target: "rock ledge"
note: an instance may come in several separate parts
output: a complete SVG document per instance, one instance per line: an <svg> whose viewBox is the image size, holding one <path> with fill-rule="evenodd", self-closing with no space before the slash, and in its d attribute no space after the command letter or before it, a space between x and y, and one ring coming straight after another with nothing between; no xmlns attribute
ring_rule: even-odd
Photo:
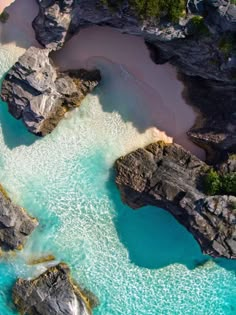
<svg viewBox="0 0 236 315"><path fill-rule="evenodd" d="M67 111L79 106L86 95L96 87L101 79L100 71L96 70L88 71L83 69L72 71L58 72L52 63L49 57L49 50L30 47L12 68L8 73L3 81L1 93L2 100L8 103L9 111L16 119L22 119L29 131L37 135L43 136L51 132L57 125L64 116Z"/></svg>
<svg viewBox="0 0 236 315"><path fill-rule="evenodd" d="M28 215L24 209L14 204L8 196L3 187L0 184L0 246L2 250L6 251L18 249L22 249L28 235L30 235L38 224L36 219L32 218Z"/></svg>
<svg viewBox="0 0 236 315"><path fill-rule="evenodd" d="M190 153L184 150L181 146L174 144L167 145L161 142L150 144L143 149L139 149L117 160L116 165L117 176L116 177L116 182L121 193L122 200L131 207L135 209L147 205L153 205L167 210L183 225L190 231L201 247L203 252L214 257L223 257L236 259L236 197L232 196L208 196L203 193L201 179L209 168L206 164Z"/></svg>

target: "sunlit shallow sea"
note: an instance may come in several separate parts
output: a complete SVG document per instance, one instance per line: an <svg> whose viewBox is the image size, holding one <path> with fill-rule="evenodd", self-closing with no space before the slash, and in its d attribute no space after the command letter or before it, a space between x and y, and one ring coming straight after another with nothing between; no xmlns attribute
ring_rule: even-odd
<svg viewBox="0 0 236 315"><path fill-rule="evenodd" d="M81 107L71 113L63 120L52 134L44 138L37 138L27 132L22 123L12 118L8 113L6 104L0 103L0 181L6 188L14 201L27 209L29 213L38 218L39 226L28 240L25 249L15 255L10 254L0 260L0 315L9 315L16 314L11 298L11 289L17 277L31 277L44 270L43 264L33 267L27 263L32 258L54 253L58 261L65 261L71 266L74 278L83 286L95 293L100 300L100 304L93 313L97 315L236 315L236 263L223 260L214 260L202 255L197 244L189 233L164 210L152 207L146 207L138 211L134 211L122 204L118 191L114 183L113 165L116 158L154 140L156 136L155 130L141 130L129 120L131 110L135 110L137 86L119 66L97 60L97 65L103 72L103 81L99 88L85 99ZM10 46L0 47L0 71L3 76L21 52ZM114 111L115 107L123 110Z"/></svg>

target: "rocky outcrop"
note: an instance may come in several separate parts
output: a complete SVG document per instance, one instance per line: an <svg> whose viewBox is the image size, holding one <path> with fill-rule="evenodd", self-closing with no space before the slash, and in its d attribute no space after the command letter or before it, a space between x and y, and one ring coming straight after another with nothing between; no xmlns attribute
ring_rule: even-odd
<svg viewBox="0 0 236 315"><path fill-rule="evenodd" d="M34 315L87 315L91 314L91 310L93 302L71 279L69 267L65 263L61 263L56 266L50 268L44 273L37 278L32 280L27 280L19 279L16 283L13 289L13 300L17 308L21 314Z"/></svg>
<svg viewBox="0 0 236 315"><path fill-rule="evenodd" d="M147 205L153 205L167 210L183 225L190 231L201 247L203 252L214 257L223 257L236 259L236 197L230 196L215 196L211 197L204 194L202 187L202 178L209 168L206 164L176 144L171 144L167 145L161 142L150 145L143 149L139 149L117 160L116 165L116 182L121 193L122 200L134 209Z"/></svg>
<svg viewBox="0 0 236 315"><path fill-rule="evenodd" d="M112 10L102 4L100 0L61 1L57 0L51 1L39 1L39 5L40 9L39 14L33 23L37 38L41 44L50 49L57 49L61 48L66 39L82 28L94 25L105 25L114 27L122 32L135 35L142 36L147 42L151 43L165 55L167 60L174 63L182 69L180 70L189 75L199 75L203 77L223 81L231 81L231 76L230 71L232 59L225 58L224 52L221 51L220 43L223 35L226 31L235 32L236 6L230 3L230 0L214 1L188 1L187 7L189 14L178 23L172 23L167 20L153 19L142 20L137 15L127 1L117 6L116 10ZM197 21L196 34L188 31L191 25L192 13L207 16L201 22ZM209 26L209 31L199 40L198 28L203 28L205 24ZM66 25L62 24L66 19ZM220 5L221 1L225 5Z"/></svg>
<svg viewBox="0 0 236 315"><path fill-rule="evenodd" d="M190 77L185 75L181 75L180 79L185 83L185 89L184 93L185 97L190 104L196 108L200 115L193 127L189 130L188 135L192 141L207 151L207 162L211 164L216 164L228 157L228 153L236 153L236 85L223 84L222 82L203 79L199 77Z"/></svg>
<svg viewBox="0 0 236 315"><path fill-rule="evenodd" d="M2 250L6 251L18 249L22 249L28 235L30 235L38 224L36 219L31 218L24 209L14 204L8 196L4 189L0 184L0 246Z"/></svg>
<svg viewBox="0 0 236 315"><path fill-rule="evenodd" d="M113 10L103 4L101 0L92 0L66 1L53 0L49 1L38 1L40 9L38 17L34 21L36 36L41 44L51 49L59 49L70 36L82 28L94 25L111 26L124 33L140 36L144 38L151 52L151 56L156 63L162 63L169 62L176 66L180 72L187 76L187 81L200 83L188 93L191 94L204 86L205 92L212 91L211 97L194 100L190 103L201 111L201 117L188 134L192 141L203 147L207 152L209 162L213 163L227 152L236 152L235 137L235 124L230 123L236 112L236 86L235 82L236 74L236 5L229 0L188 0L186 7L186 16L180 19L179 23L170 22L162 13L162 18L141 19L132 8L129 1L114 2L108 0L113 6ZM218 110L214 109L207 113L202 104L207 102L211 110L215 106ZM68 16L66 26L61 27L64 15ZM51 19L54 27L50 27ZM217 120L211 117L217 115ZM58 37L58 28L61 32ZM230 122L227 117L231 117Z"/></svg>
<svg viewBox="0 0 236 315"><path fill-rule="evenodd" d="M100 72L97 70L89 71L81 69L77 71L58 72L51 62L48 49L42 49L31 47L25 53L18 61L8 73L3 81L1 93L2 100L8 103L9 111L16 119L22 119L29 131L37 135L43 136L51 132L57 125L67 111L71 109L79 106L84 97L96 87L101 79Z"/></svg>
<svg viewBox="0 0 236 315"><path fill-rule="evenodd" d="M74 7L75 0L67 0L63 1L59 0L38 0L40 11L38 15L33 22L33 26L36 31L36 37L39 42L44 46L52 50L58 49L62 47L69 33L70 26L72 17L72 11Z"/></svg>
<svg viewBox="0 0 236 315"><path fill-rule="evenodd" d="M231 0L188 0L187 7L190 13L197 14L205 16L207 21L216 31L223 32L229 31L236 32L236 7Z"/></svg>

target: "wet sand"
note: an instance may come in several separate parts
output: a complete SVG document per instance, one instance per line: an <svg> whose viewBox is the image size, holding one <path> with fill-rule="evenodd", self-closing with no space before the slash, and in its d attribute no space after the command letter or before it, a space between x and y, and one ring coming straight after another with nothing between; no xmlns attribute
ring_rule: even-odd
<svg viewBox="0 0 236 315"><path fill-rule="evenodd" d="M100 61L105 60L118 65L122 70L123 75L130 77L127 83L131 82L136 84L136 90L137 106L129 115L130 121L142 132L150 128L155 128L160 135L160 139L172 141L182 145L200 158L204 159L204 151L190 141L187 136L186 133L193 125L197 116L193 109L186 103L182 96L184 86L177 78L177 74L175 68L168 64L162 65L155 65L150 58L148 50L144 42L141 38L129 35L122 34L113 29L106 27L91 27L82 30L69 41L65 45L61 50L52 54L53 60L60 69L67 69L90 68ZM6 24L0 24L0 42L4 45L0 46L3 50L5 45L11 45L16 51L17 56L23 54L25 50L32 45L40 47L35 38L35 35L31 24L38 12L38 6L36 1L28 0L18 0L6 9L10 16ZM1 10L6 5L10 4L11 0L5 1L1 3ZM114 111L123 110L115 107Z"/></svg>
<svg viewBox="0 0 236 315"><path fill-rule="evenodd" d="M190 141L187 136L186 133L193 125L197 116L192 107L187 104L182 95L184 87L182 83L177 78L177 73L174 67L169 64L161 65L154 64L150 58L148 50L144 42L141 38L134 36L122 34L111 28L95 26L82 30L69 41L65 45L60 51L52 54L54 62L62 69L77 69L81 67L91 67L95 62L104 59L120 66L135 83L138 86L137 93L138 102L133 117L136 127L142 130L146 128L155 127L164 135L163 141L167 136L172 138L174 142L182 145L200 158L204 159L204 151Z"/></svg>

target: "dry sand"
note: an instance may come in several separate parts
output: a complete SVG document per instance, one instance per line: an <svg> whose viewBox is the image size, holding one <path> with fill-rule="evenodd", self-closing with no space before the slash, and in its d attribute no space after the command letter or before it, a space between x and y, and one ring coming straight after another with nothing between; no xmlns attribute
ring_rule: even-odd
<svg viewBox="0 0 236 315"><path fill-rule="evenodd" d="M0 3L0 15L4 10L5 8L9 6L9 5L15 1L16 0L1 0Z"/></svg>
<svg viewBox="0 0 236 315"><path fill-rule="evenodd" d="M143 131L152 127L159 129L160 138L165 139L170 136L175 142L180 144L201 158L204 158L204 151L192 143L188 138L186 133L194 123L197 115L182 97L183 85L177 78L176 72L175 68L168 64L162 65L155 65L150 59L148 50L142 39L134 36L121 34L113 29L105 27L92 27L83 30L72 38L61 50L53 54L53 59L56 64L63 69L74 69L82 67L88 67L100 60L104 59L120 66L127 74L132 82L136 84L137 107L129 117L130 121L139 129ZM10 16L6 24L0 24L0 41L3 45L1 46L4 50L4 45L11 45L18 49L17 53L20 55L31 45L38 46L31 24L38 12L38 6L35 0L17 0L6 9ZM12 0L1 0L0 10L12 3ZM113 110L119 111L119 107Z"/></svg>

